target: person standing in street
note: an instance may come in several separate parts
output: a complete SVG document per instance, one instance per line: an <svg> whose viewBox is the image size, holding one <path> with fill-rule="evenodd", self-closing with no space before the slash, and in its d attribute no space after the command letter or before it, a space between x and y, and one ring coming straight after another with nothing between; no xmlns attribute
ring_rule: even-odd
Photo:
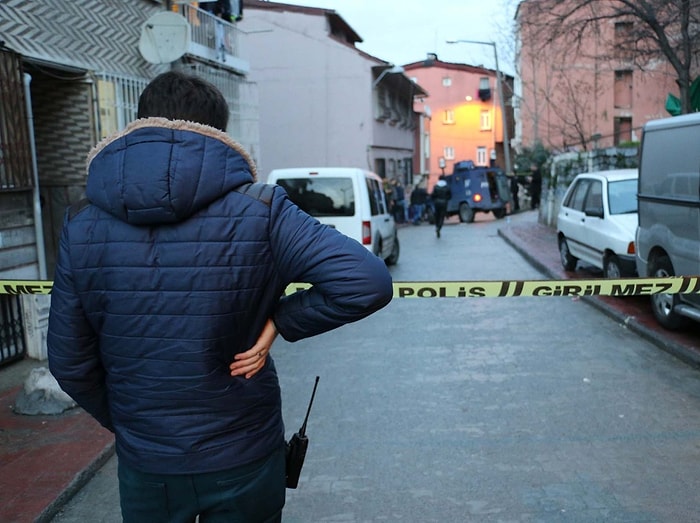
<svg viewBox="0 0 700 523"><path fill-rule="evenodd" d="M540 204L541 191L542 181L542 177L540 169L537 164L533 163L531 166L530 191L531 201L531 209L535 209L539 208Z"/></svg>
<svg viewBox="0 0 700 523"><path fill-rule="evenodd" d="M513 212L516 212L520 210L519 195L519 184L518 179L516 174L512 174L510 181L510 187L513 205Z"/></svg>
<svg viewBox="0 0 700 523"><path fill-rule="evenodd" d="M198 77L171 70L151 80L139 99L137 120L97 145L88 155L87 200L67 210L60 241L52 293L47 343L50 370L63 390L115 436L122 517L126 523L191 521L265 523L280 522L285 499L285 440L280 387L270 348L278 334L293 342L363 319L391 302L392 279L383 261L359 244L301 211L279 186L256 183L256 168L248 153L225 133L230 108L217 88ZM311 287L286 296L285 290L291 282L310 283Z"/></svg>
<svg viewBox="0 0 700 523"><path fill-rule="evenodd" d="M418 185L412 190L410 198L413 216L413 224L418 225L421 223L428 197L426 189L422 185Z"/></svg>
<svg viewBox="0 0 700 523"><path fill-rule="evenodd" d="M394 213L394 218L397 223L406 223L408 220L408 210L407 210L405 189L398 178L393 178L391 183L393 188L393 199L394 203L393 207Z"/></svg>
<svg viewBox="0 0 700 523"><path fill-rule="evenodd" d="M435 229L437 238L441 238L441 231L446 215L447 209L447 205L452 196L451 191L445 180L444 176L441 175L431 194L431 198L434 206L435 218Z"/></svg>

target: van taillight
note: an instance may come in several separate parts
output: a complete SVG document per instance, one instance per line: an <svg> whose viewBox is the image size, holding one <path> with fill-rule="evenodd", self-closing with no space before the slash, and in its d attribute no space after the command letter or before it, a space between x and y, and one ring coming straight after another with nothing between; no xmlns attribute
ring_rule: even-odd
<svg viewBox="0 0 700 523"><path fill-rule="evenodd" d="M478 203L479 202L482 200L482 195L478 193L473 195L473 200Z"/></svg>
<svg viewBox="0 0 700 523"><path fill-rule="evenodd" d="M365 245L371 245L372 241L371 236L371 228L370 221L363 221L362 224L362 244Z"/></svg>
<svg viewBox="0 0 700 523"><path fill-rule="evenodd" d="M635 254L635 243L633 242L629 242L627 250L627 254Z"/></svg>

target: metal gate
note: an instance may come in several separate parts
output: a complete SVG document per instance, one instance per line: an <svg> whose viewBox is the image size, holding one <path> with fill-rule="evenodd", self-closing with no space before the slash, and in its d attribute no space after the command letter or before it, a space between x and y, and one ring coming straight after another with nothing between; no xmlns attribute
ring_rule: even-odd
<svg viewBox="0 0 700 523"><path fill-rule="evenodd" d="M0 295L0 366L24 358L26 353L26 348L21 310L21 296L15 295Z"/></svg>
<svg viewBox="0 0 700 523"><path fill-rule="evenodd" d="M28 128L26 124L26 109L20 59L17 54L6 50L0 50L0 193L24 191L32 190L33 184ZM26 351L21 309L21 297L14 295L0 295L0 366L10 362L24 358ZM0 246L0 252L4 249Z"/></svg>

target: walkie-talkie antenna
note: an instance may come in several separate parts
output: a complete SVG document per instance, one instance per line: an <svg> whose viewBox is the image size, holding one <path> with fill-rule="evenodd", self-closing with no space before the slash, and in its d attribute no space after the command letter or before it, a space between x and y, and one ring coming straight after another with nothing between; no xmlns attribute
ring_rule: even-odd
<svg viewBox="0 0 700 523"><path fill-rule="evenodd" d="M304 436L305 434L306 427L312 405L315 395L317 387L319 380L319 376L316 376L313 390L304 421L299 431L300 436Z"/></svg>

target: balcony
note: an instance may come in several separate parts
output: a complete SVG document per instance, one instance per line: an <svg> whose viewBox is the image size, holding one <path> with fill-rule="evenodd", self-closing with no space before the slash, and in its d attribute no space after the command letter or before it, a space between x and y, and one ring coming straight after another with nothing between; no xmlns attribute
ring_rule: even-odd
<svg viewBox="0 0 700 523"><path fill-rule="evenodd" d="M208 12L195 7L188 3L175 4L173 8L187 19L191 28L191 39L187 54L230 68L240 74L245 75L249 73L250 67L248 62L240 58L240 36L241 32L234 24L227 22Z"/></svg>

